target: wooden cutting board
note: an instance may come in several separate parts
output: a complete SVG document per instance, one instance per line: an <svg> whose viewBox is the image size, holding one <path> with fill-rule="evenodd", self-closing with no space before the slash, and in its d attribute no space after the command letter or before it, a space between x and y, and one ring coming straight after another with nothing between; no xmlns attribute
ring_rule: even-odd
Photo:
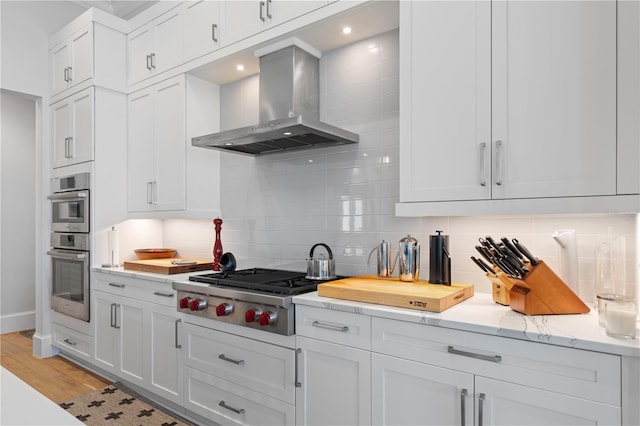
<svg viewBox="0 0 640 426"><path fill-rule="evenodd" d="M403 282L395 278L382 278L366 275L328 282L318 285L317 291L320 296L399 307L434 312L441 312L473 296L474 292L473 284L452 283L451 286L431 284L426 281L410 282Z"/></svg>
<svg viewBox="0 0 640 426"><path fill-rule="evenodd" d="M124 269L170 275L169 274L185 273L198 271L211 270L212 268L212 260L207 260L185 259L179 258L166 258L162 259L124 261ZM184 260L195 261L195 264L181 265L175 265L170 262L177 260Z"/></svg>

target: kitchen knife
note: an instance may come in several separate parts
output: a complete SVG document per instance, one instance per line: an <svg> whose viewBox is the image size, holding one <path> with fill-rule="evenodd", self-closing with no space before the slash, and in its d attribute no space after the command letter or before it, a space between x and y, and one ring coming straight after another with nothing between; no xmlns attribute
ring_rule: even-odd
<svg viewBox="0 0 640 426"><path fill-rule="evenodd" d="M473 256L470 256L471 260L479 267L484 271L482 272L490 272L490 270L485 267L485 266L480 259L478 259ZM493 272L492 270L491 272Z"/></svg>
<svg viewBox="0 0 640 426"><path fill-rule="evenodd" d="M514 238L512 241L514 245L520 253L521 253L528 259L532 266L534 266L538 263L538 259L534 256L531 253L525 246L516 239Z"/></svg>
<svg viewBox="0 0 640 426"><path fill-rule="evenodd" d="M508 238L502 236L501 240L507 249L508 249L515 255L520 259L524 259L523 255L522 255Z"/></svg>
<svg viewBox="0 0 640 426"><path fill-rule="evenodd" d="M490 254L486 248L482 246L475 246L475 249L490 263L494 263L492 259Z"/></svg>

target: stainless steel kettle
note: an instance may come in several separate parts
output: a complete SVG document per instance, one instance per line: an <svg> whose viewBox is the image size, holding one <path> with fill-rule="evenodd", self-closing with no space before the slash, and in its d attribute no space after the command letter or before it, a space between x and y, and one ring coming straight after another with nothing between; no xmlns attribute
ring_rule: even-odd
<svg viewBox="0 0 640 426"><path fill-rule="evenodd" d="M399 241L400 247L395 259L398 261L399 273L399 280L409 282L419 280L420 268L420 245L417 239L416 239L409 235Z"/></svg>
<svg viewBox="0 0 640 426"><path fill-rule="evenodd" d="M377 276L383 278L390 277L393 271L391 263L391 259L390 244L382 239L382 242L371 250L368 257L367 266L370 266L371 255L375 252L377 252L376 261L377 259Z"/></svg>
<svg viewBox="0 0 640 426"><path fill-rule="evenodd" d="M333 258L333 254L329 246L323 243L318 243L313 245L310 251L309 258L307 261L307 274L305 278L315 280L327 280L336 278L335 271L335 262ZM314 258L314 251L317 246L323 246L326 250L329 256L327 260L323 254L319 254L318 258Z"/></svg>

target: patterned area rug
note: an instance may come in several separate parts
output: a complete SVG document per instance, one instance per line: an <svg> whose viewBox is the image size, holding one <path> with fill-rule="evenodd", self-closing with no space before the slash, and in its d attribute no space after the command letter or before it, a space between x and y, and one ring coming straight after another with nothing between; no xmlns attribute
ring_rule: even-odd
<svg viewBox="0 0 640 426"><path fill-rule="evenodd" d="M136 425L143 426L155 425L164 426L180 426L185 425L190 426L194 424L166 413L149 401L142 401L139 395L134 396L130 394L136 394L118 383L106 387L80 396L60 404L59 405L87 425L121 425L132 426Z"/></svg>

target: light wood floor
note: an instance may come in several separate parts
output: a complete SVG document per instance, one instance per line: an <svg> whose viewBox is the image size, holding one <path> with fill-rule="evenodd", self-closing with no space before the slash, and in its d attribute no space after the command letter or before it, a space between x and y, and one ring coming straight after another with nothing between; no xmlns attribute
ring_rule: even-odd
<svg viewBox="0 0 640 426"><path fill-rule="evenodd" d="M21 379L35 389L54 402L59 403L110 384L111 383L79 367L63 358L58 356L42 359L32 355L32 340L22 335L18 332L0 335L0 365Z"/></svg>

